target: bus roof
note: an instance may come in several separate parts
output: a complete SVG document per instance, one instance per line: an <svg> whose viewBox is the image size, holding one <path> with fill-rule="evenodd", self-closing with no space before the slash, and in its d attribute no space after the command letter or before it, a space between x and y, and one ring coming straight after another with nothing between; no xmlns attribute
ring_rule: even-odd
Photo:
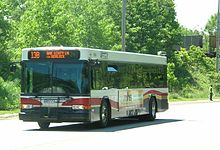
<svg viewBox="0 0 220 150"><path fill-rule="evenodd" d="M38 47L36 48L26 48L22 50L22 60L28 60L28 52L31 51L76 51L80 51L80 60L93 60L106 61L118 63L132 63L149 64L167 65L167 60L166 56L162 56L147 54L136 53L128 52L117 51L109 50L105 50L89 48L75 47Z"/></svg>

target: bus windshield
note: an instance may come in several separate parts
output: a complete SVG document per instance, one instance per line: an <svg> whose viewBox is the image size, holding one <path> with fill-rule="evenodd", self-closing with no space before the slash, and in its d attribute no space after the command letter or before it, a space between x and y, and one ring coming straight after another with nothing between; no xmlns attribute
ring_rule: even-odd
<svg viewBox="0 0 220 150"><path fill-rule="evenodd" d="M63 95L88 95L89 93L90 88L89 79L89 69L88 65L85 61L65 62L58 62L40 61L42 62L36 61L24 61L22 65L22 94L43 95L52 95L56 94Z"/></svg>

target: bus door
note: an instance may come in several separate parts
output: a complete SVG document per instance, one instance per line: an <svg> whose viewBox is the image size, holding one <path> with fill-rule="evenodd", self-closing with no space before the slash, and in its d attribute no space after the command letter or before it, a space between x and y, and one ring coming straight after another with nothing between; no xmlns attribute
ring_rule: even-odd
<svg viewBox="0 0 220 150"><path fill-rule="evenodd" d="M118 100L119 98L119 109L121 113L126 114L127 108L129 106L129 102L128 91L127 89L121 89L123 90L119 90L119 95L118 93L119 97Z"/></svg>
<svg viewBox="0 0 220 150"><path fill-rule="evenodd" d="M126 116L132 116L137 115L143 105L143 90L126 89L122 89L124 90L120 90L119 95L119 102L120 102L119 104L121 109L125 112Z"/></svg>

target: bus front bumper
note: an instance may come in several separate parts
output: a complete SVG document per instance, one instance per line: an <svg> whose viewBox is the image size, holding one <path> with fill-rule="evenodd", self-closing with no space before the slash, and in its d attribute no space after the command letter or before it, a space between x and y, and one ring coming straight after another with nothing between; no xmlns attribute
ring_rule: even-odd
<svg viewBox="0 0 220 150"><path fill-rule="evenodd" d="M91 122L90 119L90 110L72 110L72 108L35 108L31 109L22 109L20 113L19 114L19 119L24 121L35 122L41 121L50 122Z"/></svg>

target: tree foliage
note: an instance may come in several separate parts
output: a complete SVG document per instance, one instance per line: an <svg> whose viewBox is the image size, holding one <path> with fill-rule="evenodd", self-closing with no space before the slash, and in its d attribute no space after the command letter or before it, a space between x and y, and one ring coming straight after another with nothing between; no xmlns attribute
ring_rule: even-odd
<svg viewBox="0 0 220 150"><path fill-rule="evenodd" d="M7 10L3 8L5 8L5 3L2 2L4 1L0 1L0 50L3 50L6 46L6 42L4 42L8 39L8 35L10 30L10 26L7 16Z"/></svg>
<svg viewBox="0 0 220 150"><path fill-rule="evenodd" d="M107 49L112 49L115 45L119 44L120 34L118 34L117 26L115 26L114 20L107 11L108 5L109 2L106 0L98 0L94 1L86 0L71 1L67 0L27 0L25 6L25 11L17 25L15 41L19 48L26 47L49 46L74 46L91 47Z"/></svg>
<svg viewBox="0 0 220 150"><path fill-rule="evenodd" d="M177 45L180 37L179 26L175 19L175 13L174 4L172 0L163 0L159 1L151 0L140 0L136 1L128 0L128 5L127 10L128 14L127 19L128 28L127 37L127 47L128 51L156 54L159 51L166 51L170 54L174 45Z"/></svg>
<svg viewBox="0 0 220 150"><path fill-rule="evenodd" d="M202 32L195 29L193 30L194 29L189 29L182 26L180 26L181 35L186 36L199 35L204 34Z"/></svg>
<svg viewBox="0 0 220 150"><path fill-rule="evenodd" d="M209 35L216 35L217 27L217 14L215 14L211 16L206 25L205 29L206 33L207 31Z"/></svg>
<svg viewBox="0 0 220 150"><path fill-rule="evenodd" d="M10 23L9 21L7 9L5 9L6 5L2 0L0 3L0 50L4 50L7 46L6 47L7 42L6 42L9 38L9 33L11 29ZM6 52L2 52L1 55L4 54L6 54ZM6 57L2 57L3 59Z"/></svg>
<svg viewBox="0 0 220 150"><path fill-rule="evenodd" d="M18 108L19 102L19 95L20 89L18 83L19 85L19 81L18 80L14 81L4 81L0 76L0 110L7 110L11 109Z"/></svg>
<svg viewBox="0 0 220 150"><path fill-rule="evenodd" d="M13 41L9 45L20 53L20 49L25 47L48 46L77 46L119 50L121 49L121 8L122 2L117 0L107 1L109 0L79 0L75 1L63 0L24 0L20 1L4 0L8 4L7 8L11 18L11 23L13 27L12 34ZM160 1L148 0L144 0L134 1L128 0L127 5L127 34L126 38L127 42L127 50L129 51L155 54L159 50L172 51L172 47L178 43L180 34L178 28L178 24L175 20L175 15L174 4L172 0L164 0Z"/></svg>
<svg viewBox="0 0 220 150"><path fill-rule="evenodd" d="M200 96L204 96L204 94L208 93L208 85L213 84L215 88L220 87L217 82L214 81L218 78L215 73L215 60L210 58L206 57L203 50L194 46L192 46L189 50L183 49L174 53L173 54L169 64L168 65L168 77L169 87L172 93L179 93L180 96L185 97L191 98Z"/></svg>
<svg viewBox="0 0 220 150"><path fill-rule="evenodd" d="M8 50L8 41L10 41L10 32L12 29L12 28L10 20L9 12L7 8L7 3L3 1L0 1L0 59L1 57L0 64L0 76L1 76L5 79L7 79L9 76L9 69L8 69L10 64L11 52L12 51Z"/></svg>

